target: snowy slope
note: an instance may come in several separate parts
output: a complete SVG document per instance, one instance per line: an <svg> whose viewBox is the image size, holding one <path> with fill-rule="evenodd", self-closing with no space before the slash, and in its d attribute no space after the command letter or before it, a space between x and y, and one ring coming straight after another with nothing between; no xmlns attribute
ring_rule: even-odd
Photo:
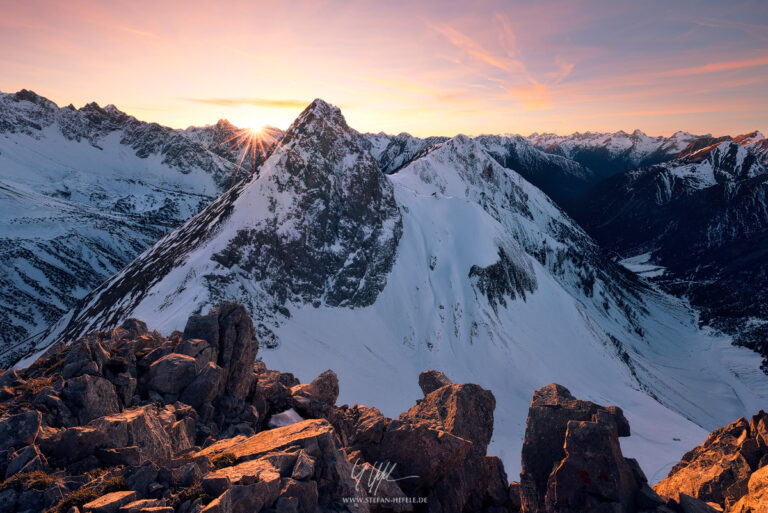
<svg viewBox="0 0 768 513"><path fill-rule="evenodd" d="M709 430L764 405L768 392L754 352L729 346L729 340L698 331L695 315L681 302L655 290L603 256L598 246L541 191L491 157L478 142L462 135L435 146L392 175L382 173L375 158L358 143L360 135L348 127L339 110L317 99L297 120L255 176L235 186L92 293L48 332L37 349L62 338L69 340L90 329L110 326L134 315L163 332L181 328L185 318L224 299L242 300L254 315L260 336L270 347L259 353L269 366L296 372L304 382L329 367L339 371L342 401L381 405L385 414L396 415L418 398L417 375L426 368L438 368L457 381L474 381L492 389L498 401L492 450L503 457L510 477L519 470L519 453L530 396L537 387L557 380L581 397L624 407L635 433L624 445L627 453L638 458L650 476L657 479Z"/></svg>
<svg viewBox="0 0 768 513"><path fill-rule="evenodd" d="M217 125L181 131L139 121L111 106L87 105L78 110L71 106L63 108L27 90L14 94L0 94L0 222L4 228L0 234L0 360L7 361L13 357L6 350L42 330L76 304L78 300L132 260L164 234L201 210L231 184L241 149L227 142L237 130L229 124L224 131Z"/></svg>

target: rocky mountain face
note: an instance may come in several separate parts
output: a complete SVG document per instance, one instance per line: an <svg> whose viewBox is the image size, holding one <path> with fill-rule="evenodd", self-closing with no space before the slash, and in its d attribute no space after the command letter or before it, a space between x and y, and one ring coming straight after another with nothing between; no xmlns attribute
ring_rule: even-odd
<svg viewBox="0 0 768 513"><path fill-rule="evenodd" d="M482 147L502 166L516 171L528 181L544 192L565 210L570 211L576 206L584 193L602 179L596 172L572 159L561 156L555 153L546 153L521 136L507 136L483 135L476 138Z"/></svg>
<svg viewBox="0 0 768 513"><path fill-rule="evenodd" d="M382 133L374 134L360 134L360 147L369 152L377 161L381 170L387 174L391 174L403 167L418 156L436 145L446 141L448 137L434 137L420 138L404 133L394 136Z"/></svg>
<svg viewBox="0 0 768 513"><path fill-rule="evenodd" d="M261 139L256 152L251 137L224 121L210 127L174 130L152 123L141 122L110 105L103 108L92 102L78 110L71 106L62 108L28 90L12 94L0 94L0 215L4 228L0 238L0 348L6 361L15 354L14 346L40 332L77 304L84 295L111 276L166 233L190 218L236 181L248 176L275 144L279 133Z"/></svg>
<svg viewBox="0 0 768 513"><path fill-rule="evenodd" d="M705 146L667 163L628 172L605 181L591 191L580 216L583 225L603 246L627 258L641 256L644 264L660 270L653 278L670 292L690 298L691 302L702 309L702 321L737 335L737 342L759 350L768 358L768 350L764 344L765 322L768 317L765 303L768 278L764 264L768 205L768 169L760 152L764 139L755 140L753 133L736 141L727 141Z"/></svg>
<svg viewBox="0 0 768 513"><path fill-rule="evenodd" d="M752 352L730 347L728 339L699 331L696 316L685 303L660 292L605 256L600 247L544 193L495 159L479 141L462 135L432 146L393 174L386 174L336 108L317 99L300 115L255 174L233 186L197 215L165 237L89 295L38 339L20 350L30 355L18 365L28 365L53 342L76 339L94 329L112 329L132 317L144 318L163 333L184 329L181 319L203 312L225 300L240 300L253 315L264 361L273 368L290 369L306 382L331 366L350 381L340 392L343 402L376 404L385 415L396 416L421 395L414 377L425 368L440 368L458 380L493 389L504 405L494 419L499 429L489 445L514 473L519 469L518 449L524 437L524 414L531 393L545 382L558 381L591 399L621 405L641 436L629 442L628 454L636 457L653 476L667 473L673 455L680 455L711 429L756 409L766 396L757 358Z"/></svg>
<svg viewBox="0 0 768 513"><path fill-rule="evenodd" d="M701 138L708 144L712 144L710 136L698 136L680 131L669 137L650 137L638 129L630 134L623 131L608 133L578 132L568 136L562 136L547 133L541 134L534 133L527 138L534 146L543 151L565 157L575 161L590 169L602 179L637 168L665 162L672 159L691 145L696 145Z"/></svg>
<svg viewBox="0 0 768 513"><path fill-rule="evenodd" d="M652 490L637 461L624 457L617 438L630 436L630 426L621 409L575 399L567 389L555 383L535 391L527 416L520 482L510 482L501 459L488 454L497 403L494 393L475 384L454 384L444 373L432 370L420 373L421 398L397 418L385 417L376 407L336 405L340 384L337 375L329 369L303 385L290 373L271 370L253 360L260 350L253 323L242 305L226 302L204 315L189 317L184 329L166 338L134 318L111 330L91 332L81 339L59 343L27 368L0 373L0 508L4 511L44 511L96 513L396 512L571 513L587 511L622 513L706 513L718 511L705 503L712 487L692 476L681 476L690 465L703 476L726 475L716 486L727 486L735 505L725 511L744 513L762 511L764 490L764 413L719 430L674 468L676 497L663 498L666 480ZM730 484L724 467L744 464L750 475Z"/></svg>

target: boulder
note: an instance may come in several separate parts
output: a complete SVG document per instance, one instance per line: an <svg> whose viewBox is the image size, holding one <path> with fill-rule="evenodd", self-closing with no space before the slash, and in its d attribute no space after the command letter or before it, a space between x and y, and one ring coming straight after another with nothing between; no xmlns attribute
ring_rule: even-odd
<svg viewBox="0 0 768 513"><path fill-rule="evenodd" d="M72 414L76 416L80 424L86 424L96 418L118 412L120 408L115 388L112 383L102 377L85 374L66 381L62 393L62 397Z"/></svg>
<svg viewBox="0 0 768 513"><path fill-rule="evenodd" d="M678 499L678 508L681 513L719 513L720 510L714 508L703 501L689 496L681 492Z"/></svg>
<svg viewBox="0 0 768 513"><path fill-rule="evenodd" d="M306 480L312 478L315 472L315 459L308 455L305 450L300 450L290 476L292 479L299 480Z"/></svg>
<svg viewBox="0 0 768 513"><path fill-rule="evenodd" d="M520 487L522 510L528 512L545 511L545 497L547 493L549 477L553 470L566 456L564 448L567 428L570 421L584 421L597 422L614 430L617 436L629 436L630 432L629 425L620 408L614 407L604 407L591 402L575 399L565 387L557 384L552 384L541 388L535 392L529 409L521 457L522 463Z"/></svg>
<svg viewBox="0 0 768 513"><path fill-rule="evenodd" d="M197 372L197 363L194 358L186 355L174 353L171 353L160 358L150 365L147 375L145 378L147 387L161 394L171 394L178 395L196 378Z"/></svg>
<svg viewBox="0 0 768 513"><path fill-rule="evenodd" d="M42 421L42 414L35 410L28 410L17 414L3 414L0 418L0 451L16 448L30 444L34 441L41 429Z"/></svg>
<svg viewBox="0 0 768 513"><path fill-rule="evenodd" d="M74 342L67 350L62 369L61 374L64 379L68 379L88 374L93 375L101 375L104 367L109 358L109 355L95 335L91 334L83 337Z"/></svg>
<svg viewBox="0 0 768 513"><path fill-rule="evenodd" d="M190 405L195 408L198 408L205 403L209 403L219 394L222 381L224 377L224 372L222 368L211 362L209 362L203 365L199 373L184 390L180 397L180 401Z"/></svg>
<svg viewBox="0 0 768 513"><path fill-rule="evenodd" d="M40 448L49 460L59 466L66 466L93 456L96 449L105 444L105 435L104 431L88 426L77 426L56 431L48 434L39 440Z"/></svg>
<svg viewBox="0 0 768 513"><path fill-rule="evenodd" d="M217 347L206 340L192 338L194 339L184 339L175 349L173 352L189 356L195 359L200 369L208 363L216 363L218 356Z"/></svg>
<svg viewBox="0 0 768 513"><path fill-rule="evenodd" d="M15 474L21 472L31 472L37 470L42 470L47 467L47 461L36 445L30 445L25 448L20 450L11 460L5 472L6 479Z"/></svg>
<svg viewBox="0 0 768 513"><path fill-rule="evenodd" d="M171 458L173 443L160 420L158 410L155 406L144 406L126 410L118 414L103 417L92 422L89 426L103 434L103 441L100 445L104 448L123 448L133 446L138 446L142 461L164 461Z"/></svg>
<svg viewBox="0 0 768 513"><path fill-rule="evenodd" d="M334 413L333 421L344 445L348 447L350 452L359 452L362 460L368 462L388 462L396 466L392 478L415 476L399 483L404 490L415 491L430 488L446 473L459 467L470 452L472 442L451 434L442 428L422 420L413 420L404 416L397 420L385 417L376 409L363 406L337 409Z"/></svg>
<svg viewBox="0 0 768 513"><path fill-rule="evenodd" d="M313 419L283 427L260 432L250 437L239 436L219 441L197 452L195 456L215 456L226 453L231 454L239 460L250 460L266 454L293 446L302 448L309 447L308 453L318 452L317 447L327 447L335 444L335 435L332 427L327 421Z"/></svg>
<svg viewBox="0 0 768 513"><path fill-rule="evenodd" d="M338 379L334 371L330 370L326 370L317 377L310 384L302 384L296 385L291 388L291 393L293 408L300 414L306 417L317 418L327 415L330 410L334 406L339 393Z"/></svg>
<svg viewBox="0 0 768 513"><path fill-rule="evenodd" d="M418 383L425 396L434 391L444 386L453 384L444 373L434 370L428 370L421 373L418 379Z"/></svg>
<svg viewBox="0 0 768 513"><path fill-rule="evenodd" d="M429 502L438 506L429 506L435 511L443 511L480 510L484 503L494 503L498 498L484 496L488 492L494 493L498 491L492 484L490 490L486 488L489 483L484 480L487 471L491 471L485 458L488 445L493 431L495 399L492 393L475 384L450 385L440 387L429 393L406 413L401 416L401 420L428 426L436 430L442 430L470 443L467 455L458 467L453 470L445 469L429 493ZM506 475L500 478L506 492ZM499 476L495 476L495 484L500 484Z"/></svg>
<svg viewBox="0 0 768 513"><path fill-rule="evenodd" d="M133 501L137 498L137 494L132 491L119 491L117 492L109 493L91 502L87 503L83 506L83 513L117 513L123 505L127 504Z"/></svg>
<svg viewBox="0 0 768 513"><path fill-rule="evenodd" d="M302 450L315 461L314 479L317 483L319 496L328 500L351 495L354 491L351 466L339 448L333 427L325 420L306 420L292 425L261 432L249 437L240 436L217 442L193 455L194 457L205 456L210 457L213 461L225 454L235 460L236 464L213 472L203 477L203 484L213 491L217 487L221 489L237 483L246 484L249 478L255 475L262 480L266 474L272 479L290 477L296 467L296 463Z"/></svg>

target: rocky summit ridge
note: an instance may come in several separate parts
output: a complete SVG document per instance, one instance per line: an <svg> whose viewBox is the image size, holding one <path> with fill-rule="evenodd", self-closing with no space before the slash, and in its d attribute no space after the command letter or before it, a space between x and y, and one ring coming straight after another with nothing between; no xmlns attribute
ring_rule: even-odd
<svg viewBox="0 0 768 513"><path fill-rule="evenodd" d="M630 436L630 426L620 408L575 399L566 388L554 383L535 391L529 410L523 450L520 482L509 482L500 458L486 454L494 428L495 394L475 384L455 384L441 372L428 369L417 378L424 396L398 418L385 417L378 409L362 405L336 406L340 381L331 369L309 383L301 384L292 374L271 370L257 360L259 346L251 318L239 303L223 303L206 314L189 317L185 329L164 337L134 318L111 330L93 332L75 341L58 343L27 368L0 374L0 480L0 511L38 511L124 513L324 512L328 511L531 512L765 512L768 480L768 416L764 412L715 431L703 445L690 452L653 491L637 461L623 457L618 437Z"/></svg>

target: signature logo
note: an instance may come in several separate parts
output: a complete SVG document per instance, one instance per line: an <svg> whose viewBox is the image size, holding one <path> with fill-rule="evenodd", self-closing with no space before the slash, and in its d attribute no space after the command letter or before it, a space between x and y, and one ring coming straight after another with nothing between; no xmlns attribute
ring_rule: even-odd
<svg viewBox="0 0 768 513"><path fill-rule="evenodd" d="M396 479L391 477L398 464L387 461L381 462L377 462L373 465L363 462L358 457L353 465L351 478L356 482L355 491L357 492L362 483L364 488L369 495L376 495L382 482L395 482L410 479L416 479L420 477L415 475L401 477ZM366 475L368 476L366 481Z"/></svg>

